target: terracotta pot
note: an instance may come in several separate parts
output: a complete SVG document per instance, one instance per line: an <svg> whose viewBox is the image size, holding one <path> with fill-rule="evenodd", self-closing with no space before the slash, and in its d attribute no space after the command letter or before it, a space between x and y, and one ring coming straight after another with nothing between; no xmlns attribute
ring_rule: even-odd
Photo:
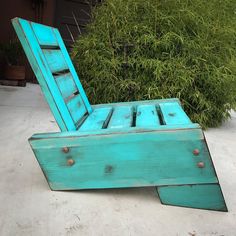
<svg viewBox="0 0 236 236"><path fill-rule="evenodd" d="M24 80L25 78L25 66L19 66L7 65L5 69L4 77L7 79L16 80Z"/></svg>

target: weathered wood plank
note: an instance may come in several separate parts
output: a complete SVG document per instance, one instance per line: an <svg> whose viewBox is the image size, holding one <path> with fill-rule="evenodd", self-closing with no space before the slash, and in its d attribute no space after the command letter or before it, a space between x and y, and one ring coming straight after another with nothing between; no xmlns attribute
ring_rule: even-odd
<svg viewBox="0 0 236 236"><path fill-rule="evenodd" d="M109 123L107 128L109 129L113 129L128 128L132 126L133 118L133 107L131 106L118 106L120 107L115 107Z"/></svg>
<svg viewBox="0 0 236 236"><path fill-rule="evenodd" d="M59 88L64 99L67 98L73 94L78 91L73 79L72 75L69 73L65 73L67 74L57 75L59 76L54 76L57 84Z"/></svg>
<svg viewBox="0 0 236 236"><path fill-rule="evenodd" d="M171 98L167 99L161 99L145 100L134 101L124 102L111 103L101 104L92 105L92 108L106 107L109 106L115 107L120 106L130 106L134 107L140 105L154 105L168 102L169 103L176 102L180 104L180 103L179 99L175 98Z"/></svg>
<svg viewBox="0 0 236 236"><path fill-rule="evenodd" d="M160 125L160 121L157 112L156 105L139 105L137 106L136 117L136 127L153 127L158 126Z"/></svg>
<svg viewBox="0 0 236 236"><path fill-rule="evenodd" d="M79 79L79 77L73 65L71 60L64 43L58 30L54 28L53 30L55 34L60 47L62 53L72 75L76 85L82 98L88 112L89 113L93 112L92 111L92 108L85 93L85 92Z"/></svg>
<svg viewBox="0 0 236 236"><path fill-rule="evenodd" d="M40 25L18 18L14 20L15 27L22 42L23 42L23 46L27 54L29 60L43 91L58 124L62 130L76 130L77 125L74 121L75 117L84 112L84 110L76 112L73 110L74 117L71 116L71 111L69 111L67 105L64 100L69 94L71 91L80 91L84 92L79 81L73 83L70 79L67 85L61 76L57 82L56 82L52 73L60 72L69 70L74 80L76 73L59 33L57 29L51 28L51 32L48 27L43 28L45 34L53 33L52 35L45 38L38 32L41 28L39 27L44 25ZM92 109L87 99L85 93L84 95L80 94L81 97L85 95L83 102L85 104L86 102L86 109L91 112ZM40 40L49 41L41 48L39 44ZM49 50L47 46L55 46L55 38L58 43L58 49L53 47ZM63 85L66 88L62 89ZM74 89L76 85L77 89L75 90ZM59 81L59 84L56 83Z"/></svg>
<svg viewBox="0 0 236 236"><path fill-rule="evenodd" d="M157 189L160 199L163 204L187 207L205 209L223 211L228 211L225 202L221 189L219 184L199 184L195 185L168 186L158 187Z"/></svg>
<svg viewBox="0 0 236 236"><path fill-rule="evenodd" d="M136 133L141 132L145 133L156 132L172 132L180 130L189 129L199 129L201 128L199 124L195 123L190 123L192 124L178 125L163 125L159 126L142 128L138 127L133 127L127 131L127 128L115 129L107 129L93 130L80 132L76 131L72 131L57 133L59 132L51 133L43 133L35 134L30 138L34 139L53 138L58 137L56 138L66 137L70 137L77 138L81 137L86 136L100 135L101 137L104 135L110 135L123 134L128 132L131 133Z"/></svg>
<svg viewBox="0 0 236 236"><path fill-rule="evenodd" d="M50 69L52 73L54 73L62 71L69 69L64 57L61 51L62 50L48 49L44 49L42 50L47 62Z"/></svg>
<svg viewBox="0 0 236 236"><path fill-rule="evenodd" d="M13 25L18 36L26 53L26 55L37 78L48 103L53 114L59 126L62 131L70 130L74 130L76 129L73 121L71 117L64 101L58 89L54 79L43 55L41 48L40 48L36 38L28 21L18 18L14 18L12 21Z"/></svg>
<svg viewBox="0 0 236 236"><path fill-rule="evenodd" d="M61 133L56 138L31 139L30 142L36 156L47 178L52 189L74 189L105 188L124 187L147 186L173 185L182 184L217 183L217 179L208 150L206 146L201 129L191 129L189 130L179 130L170 132L166 131L162 131L145 133L139 133L113 134L104 136L96 135L92 136L70 137L60 137ZM68 158L73 159L75 163L73 166L68 166L67 162ZM205 168L199 168L197 165L200 161L205 163ZM193 152L197 148L201 151L197 157L193 153ZM63 147L69 147L69 152L65 154L62 150Z"/></svg>
<svg viewBox="0 0 236 236"><path fill-rule="evenodd" d="M102 108L93 110L93 111L88 117L79 129L79 131L88 131L86 132L93 130L98 130L102 129L105 124L108 120L109 116L110 115L112 111L112 107L108 107L106 108Z"/></svg>
<svg viewBox="0 0 236 236"><path fill-rule="evenodd" d="M55 35L53 31L53 28L48 26L32 22L31 21L31 25L34 32L38 41L41 46L58 46L58 43Z"/></svg>
<svg viewBox="0 0 236 236"><path fill-rule="evenodd" d="M71 115L76 125L79 122L86 113L87 111L85 107L82 99L79 93L78 95L76 95L68 101L67 105Z"/></svg>
<svg viewBox="0 0 236 236"><path fill-rule="evenodd" d="M164 123L168 125L179 124L184 124L191 123L191 121L186 114L179 103L175 102L171 103L166 102L168 103L160 103L159 105L162 115Z"/></svg>

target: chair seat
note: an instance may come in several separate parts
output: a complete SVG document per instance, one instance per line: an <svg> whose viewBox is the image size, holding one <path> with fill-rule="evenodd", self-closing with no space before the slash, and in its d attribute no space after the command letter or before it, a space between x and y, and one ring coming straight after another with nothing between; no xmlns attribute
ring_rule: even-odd
<svg viewBox="0 0 236 236"><path fill-rule="evenodd" d="M134 102L117 103L111 104L97 105L93 106L93 112L87 116L78 129L79 132L97 131L102 129L111 130L125 129L129 130L135 127L140 128L159 128L160 126L188 124L192 123L182 108L180 104L178 99L167 99L165 100L154 100Z"/></svg>

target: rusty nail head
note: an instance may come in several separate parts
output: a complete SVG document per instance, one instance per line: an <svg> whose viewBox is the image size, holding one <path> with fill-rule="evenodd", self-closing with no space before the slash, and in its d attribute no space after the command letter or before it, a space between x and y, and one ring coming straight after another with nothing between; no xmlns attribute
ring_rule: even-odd
<svg viewBox="0 0 236 236"><path fill-rule="evenodd" d="M200 168L204 168L205 166L204 162L198 162L197 166Z"/></svg>
<svg viewBox="0 0 236 236"><path fill-rule="evenodd" d="M68 153L69 152L69 148L67 147L63 147L62 150L64 153Z"/></svg>
<svg viewBox="0 0 236 236"><path fill-rule="evenodd" d="M73 159L68 159L67 162L68 165L72 166L75 162Z"/></svg>
<svg viewBox="0 0 236 236"><path fill-rule="evenodd" d="M194 155L199 155L200 152L199 149L194 149L193 152Z"/></svg>

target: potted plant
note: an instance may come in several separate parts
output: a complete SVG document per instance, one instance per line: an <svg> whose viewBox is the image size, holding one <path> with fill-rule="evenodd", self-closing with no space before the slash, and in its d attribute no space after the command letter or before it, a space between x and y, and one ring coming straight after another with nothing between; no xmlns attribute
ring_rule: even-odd
<svg viewBox="0 0 236 236"><path fill-rule="evenodd" d="M21 46L18 40L10 40L9 42L1 45L1 51L5 59L6 67L5 65L4 75L5 79L16 80L25 80L25 73L24 58L24 54Z"/></svg>

